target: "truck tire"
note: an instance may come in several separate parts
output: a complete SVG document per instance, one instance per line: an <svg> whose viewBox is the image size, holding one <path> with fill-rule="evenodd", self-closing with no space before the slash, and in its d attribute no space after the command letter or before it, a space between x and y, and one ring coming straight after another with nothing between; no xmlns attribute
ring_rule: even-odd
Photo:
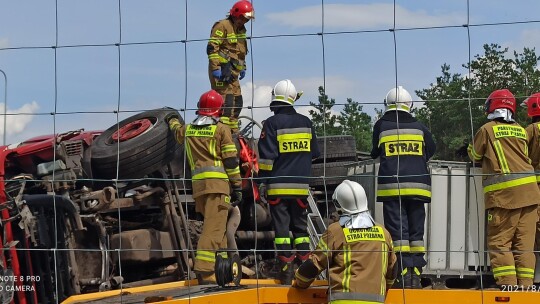
<svg viewBox="0 0 540 304"><path fill-rule="evenodd" d="M164 119L168 113L178 113L175 109L163 108L143 112L130 117L122 121L117 125L112 126L97 137L91 146L91 158L93 177L107 179L115 178L124 179L139 178L156 171L170 162L175 154L184 145L179 145ZM118 177L116 177L118 165ZM179 114L181 122L183 122Z"/></svg>
<svg viewBox="0 0 540 304"><path fill-rule="evenodd" d="M337 136L326 136L318 137L317 141L319 149L321 156L313 163L322 163L325 157L327 162L340 161L357 161L356 149L356 145L355 138L351 135L339 135ZM326 149L324 148L326 143Z"/></svg>
<svg viewBox="0 0 540 304"><path fill-rule="evenodd" d="M310 181L310 186L313 187L322 186L326 184L327 186L332 185L336 185L340 183L347 178L348 169L347 166L355 162L349 161L338 161L340 162L321 163L312 165L312 178ZM321 178L321 176L325 176L325 178Z"/></svg>

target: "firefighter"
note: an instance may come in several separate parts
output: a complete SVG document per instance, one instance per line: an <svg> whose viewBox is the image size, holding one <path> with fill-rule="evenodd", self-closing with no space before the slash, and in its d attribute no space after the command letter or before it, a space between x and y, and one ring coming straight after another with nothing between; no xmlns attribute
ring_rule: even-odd
<svg viewBox="0 0 540 304"><path fill-rule="evenodd" d="M245 24L252 19L254 19L254 10L252 4L248 1L242 0L235 3L232 7L227 18L220 20L213 25L207 47L207 53L209 61L209 66L208 70L211 87L224 97L225 102L221 119L223 123L227 124L232 129L234 133L238 133L238 118L242 109L243 103L240 84L239 80L244 79L246 72L246 65L245 61L248 50L246 39L246 31Z"/></svg>
<svg viewBox="0 0 540 304"><path fill-rule="evenodd" d="M365 191L361 185L353 181L345 180L335 189L332 198L337 210L340 214L339 221L331 224L323 234L315 251L311 253L310 258L297 269L292 287L307 288L323 270L328 269L328 277L330 289L328 303L384 303L387 292L394 282L397 273L395 267L396 259L390 234L384 227L374 222L369 210Z"/></svg>
<svg viewBox="0 0 540 304"><path fill-rule="evenodd" d="M241 180L237 156L237 150L233 141L230 128L219 121L223 104L223 97L213 89L201 95L198 104L197 118L190 124L184 127L174 115L166 118L170 129L176 136L177 141L185 145L186 156L191 170L193 195L196 206L196 211L204 216L203 228L197 246L194 268L201 284L215 283L214 265L216 260L215 251L227 247L226 226L228 212L231 207L231 203L236 204L242 201Z"/></svg>
<svg viewBox="0 0 540 304"><path fill-rule="evenodd" d="M384 103L386 108L383 116L375 123L373 133L371 157L375 159L380 156L380 164L378 176L377 201L383 202L383 208L384 224L392 236L394 248L398 257L398 275L394 288L422 288L420 277L423 268L426 264L424 257L425 253L424 240L425 208L424 204L431 202L431 180L427 164L428 160L434 155L436 147L430 132L424 125L416 120L410 113L413 103L411 95L401 85L387 93Z"/></svg>
<svg viewBox="0 0 540 304"><path fill-rule="evenodd" d="M535 262L535 257L533 252L536 223L538 219L537 209L540 198L540 191L537 185L533 167L528 156L527 139L527 132L514 119L516 108L516 99L508 89L500 89L491 93L485 103L485 111L490 122L483 125L474 136L473 143L469 145L468 151L469 157L473 160L481 163L483 176L484 200L487 213L487 245L489 252L492 271L497 285L502 289L507 285L531 286L533 282Z"/></svg>
<svg viewBox="0 0 540 304"><path fill-rule="evenodd" d="M531 160L531 164L535 171L537 183L540 185L540 92L533 94L523 102L523 105L527 107L528 116L532 118L532 122L526 129L528 140L528 155ZM537 222L535 243L536 259L536 266L534 279L534 283L540 283L540 222ZM540 213L540 208L538 210Z"/></svg>
<svg viewBox="0 0 540 304"><path fill-rule="evenodd" d="M287 79L278 82L273 89L270 110L275 114L265 121L258 144L259 158L259 175L262 183L261 192L266 193L266 198L269 204L275 235L274 239L279 269L277 276L282 284L290 285L294 275L293 264L295 257L292 250L295 246L298 262L304 262L309 257L309 239L307 231L307 198L309 194L309 179L311 175L311 167L312 159L319 157L319 150L311 120L305 116L296 112L293 105L300 95L291 81ZM289 231L292 231L293 238L291 241Z"/></svg>

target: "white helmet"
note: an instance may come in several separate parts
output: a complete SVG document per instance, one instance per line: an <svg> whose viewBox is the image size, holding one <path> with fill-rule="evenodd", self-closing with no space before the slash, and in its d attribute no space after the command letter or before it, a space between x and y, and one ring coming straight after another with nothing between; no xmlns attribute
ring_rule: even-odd
<svg viewBox="0 0 540 304"><path fill-rule="evenodd" d="M275 86L272 92L272 102L276 101L286 103L294 106L294 102L302 95L302 92L298 93L294 85L289 79L285 79L278 82Z"/></svg>
<svg viewBox="0 0 540 304"><path fill-rule="evenodd" d="M413 103L410 93L401 86L396 87L398 88L394 88L389 91L386 96L384 102L387 111L392 110L399 110L409 112L412 107Z"/></svg>
<svg viewBox="0 0 540 304"><path fill-rule="evenodd" d="M332 196L333 201L336 207L337 211L340 211L344 214L351 214L349 215L360 213L368 210L368 203L366 194L364 189L359 183L349 180L345 180L337 186Z"/></svg>

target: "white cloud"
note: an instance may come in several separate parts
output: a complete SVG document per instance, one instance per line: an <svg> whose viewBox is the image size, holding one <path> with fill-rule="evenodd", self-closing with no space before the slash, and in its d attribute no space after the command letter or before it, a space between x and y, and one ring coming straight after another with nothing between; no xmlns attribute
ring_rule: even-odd
<svg viewBox="0 0 540 304"><path fill-rule="evenodd" d="M505 44L508 48L509 46L510 54L514 50L518 52L518 53L522 53L524 47L531 48L536 48L538 55L538 51L540 48L540 29L525 29L519 34L515 41L509 42Z"/></svg>
<svg viewBox="0 0 540 304"><path fill-rule="evenodd" d="M325 5L325 18L324 22L325 28L337 28L380 29L393 28L393 23L394 5L389 3L376 3L372 4L331 4ZM466 13L430 14L423 10L411 11L397 4L395 8L396 16L396 27L420 27L454 25L459 25L465 23ZM275 13L267 15L271 21L287 26L298 27L321 27L321 5L314 5L301 8L292 11Z"/></svg>
<svg viewBox="0 0 540 304"><path fill-rule="evenodd" d="M8 109L7 112L8 116L4 116L4 103L0 103L0 134L4 135L4 118L7 117L6 126L7 131L6 135L10 135L19 134L23 132L28 125L32 121L34 117L32 114L36 113L40 106L34 100L30 103L25 104L17 109ZM10 114L18 114L16 115L8 115Z"/></svg>
<svg viewBox="0 0 540 304"><path fill-rule="evenodd" d="M8 38L1 38L0 41L0 48L8 48L9 46L9 42Z"/></svg>

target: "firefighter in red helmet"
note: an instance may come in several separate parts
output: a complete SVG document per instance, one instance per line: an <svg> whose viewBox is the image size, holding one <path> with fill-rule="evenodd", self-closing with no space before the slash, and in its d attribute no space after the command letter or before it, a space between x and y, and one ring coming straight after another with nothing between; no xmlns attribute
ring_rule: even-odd
<svg viewBox="0 0 540 304"><path fill-rule="evenodd" d="M208 70L211 87L224 97L224 102L223 113L221 118L222 122L230 126L234 133L238 131L238 117L242 109L243 101L239 80L244 79L246 72L246 65L245 61L248 50L246 39L246 31L245 24L252 19L254 19L254 10L250 1L242 0L235 3L232 7L227 18L220 20L213 25L207 47L207 53L209 61L209 66Z"/></svg>
<svg viewBox="0 0 540 304"><path fill-rule="evenodd" d="M485 103L485 110L490 121L482 126L477 132L472 143L468 148L469 157L474 161L480 162L482 166L485 208L487 212L487 244L489 252L492 271L497 285L501 288L506 285L518 285L527 288L533 284L535 261L533 250L536 224L538 217L537 208L540 201L540 191L537 185L533 167L530 162L527 149L528 136L526 130L514 121L516 110L516 98L507 88L491 92Z"/></svg>
<svg viewBox="0 0 540 304"><path fill-rule="evenodd" d="M215 279L214 269L216 257L216 250L227 247L226 227L228 212L234 203L239 203L242 199L240 170L238 165L237 150L232 138L231 130L228 126L220 122L219 118L222 112L223 100L222 96L213 89L201 95L198 104L197 118L190 124L183 126L173 113L166 119L178 142L184 144L187 158L191 171L193 195L196 205L196 211L205 216L201 235L197 245L194 269L197 274L201 284L214 283Z"/></svg>
<svg viewBox="0 0 540 304"><path fill-rule="evenodd" d="M540 92L539 92L533 94L524 101L522 105L526 107L528 115L532 120L532 122L526 129L528 140L528 154L531 160L531 163L535 171L537 183L540 185ZM534 283L540 283L540 222L537 222L535 243L536 261L536 266L534 279ZM540 209L538 209L539 213L540 216Z"/></svg>

